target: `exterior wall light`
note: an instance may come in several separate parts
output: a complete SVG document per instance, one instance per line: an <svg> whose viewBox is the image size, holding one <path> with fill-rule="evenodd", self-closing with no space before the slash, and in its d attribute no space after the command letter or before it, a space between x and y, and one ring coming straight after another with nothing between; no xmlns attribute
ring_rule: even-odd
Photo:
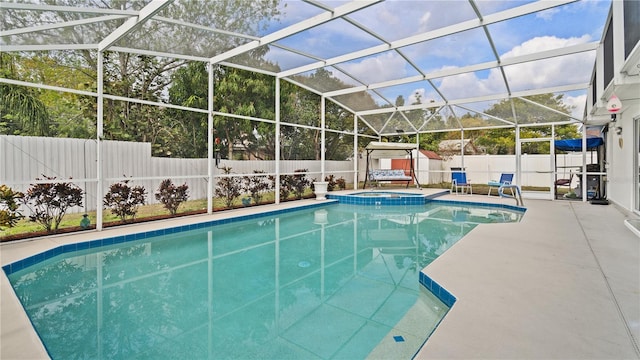
<svg viewBox="0 0 640 360"><path fill-rule="evenodd" d="M614 94L609 98L609 99L606 106L607 109L611 115L611 121L614 122L617 120L616 117L617 113L621 110L622 106L620 99ZM617 132L617 127L616 130Z"/></svg>

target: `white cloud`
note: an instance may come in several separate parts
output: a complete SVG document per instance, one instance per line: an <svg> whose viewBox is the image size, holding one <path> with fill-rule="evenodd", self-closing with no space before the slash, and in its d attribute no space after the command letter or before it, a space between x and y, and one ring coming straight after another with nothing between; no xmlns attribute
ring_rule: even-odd
<svg viewBox="0 0 640 360"><path fill-rule="evenodd" d="M593 67L595 52L575 54L519 64L511 66L505 68L511 89L515 91L583 82L588 82ZM535 38L527 41L504 54L504 58L528 54L586 43L592 39L587 35L578 38L574 37L565 39L549 36Z"/></svg>
<svg viewBox="0 0 640 360"><path fill-rule="evenodd" d="M535 53L548 50L561 48L586 43L592 40L589 35L584 35L578 38L577 37L565 38L560 38L553 36L543 36L530 39L515 47L501 56L503 58L509 58L517 56Z"/></svg>
<svg viewBox="0 0 640 360"><path fill-rule="evenodd" d="M395 52L386 52L374 57L368 57L359 62L353 62L346 64L341 64L340 67L348 73L365 82L365 83L378 82L406 77L406 61Z"/></svg>
<svg viewBox="0 0 640 360"><path fill-rule="evenodd" d="M594 62L595 54L589 53L578 54L509 66L505 68L511 90L517 91L551 87L561 85L587 82L590 76ZM467 73L443 78L437 86L446 97L456 99L474 97L493 94L506 93L504 82L501 72L497 69L491 69L484 78L480 78L477 73ZM515 47L502 56L506 58L584 43L592 39L587 35L577 38L560 38L547 36L531 39ZM578 118L582 117L586 99L585 95L564 97L564 102L572 108L572 115ZM437 97L434 93L426 93L424 88L417 89L411 94L407 94L408 103L415 101L415 92L417 92L425 99Z"/></svg>
<svg viewBox="0 0 640 360"><path fill-rule="evenodd" d="M492 83L486 79L480 79L473 73L467 73L443 78L439 88L444 95L446 97L452 97L458 99L485 95L496 92L495 91L491 91Z"/></svg>
<svg viewBox="0 0 640 360"><path fill-rule="evenodd" d="M428 27L429 21L431 18L431 12L425 12L423 16L421 16L419 22L419 26L420 32L424 32L428 30Z"/></svg>
<svg viewBox="0 0 640 360"><path fill-rule="evenodd" d="M582 119L584 113L584 109L586 104L586 100L587 96L586 95L574 96L565 96L562 101L568 106L572 108L571 113L572 116L579 119Z"/></svg>
<svg viewBox="0 0 640 360"><path fill-rule="evenodd" d="M385 7L381 7L381 8L376 14L376 18L380 23L385 24L393 24L393 25L397 24L401 22L401 20L396 13L390 11Z"/></svg>
<svg viewBox="0 0 640 360"><path fill-rule="evenodd" d="M584 82L590 77L595 54L586 54L583 53L553 58L519 64L505 67L505 72L509 81L510 90L514 91L550 87L560 85ZM492 69L486 78L482 79L471 73L456 76L443 79L440 87L444 94L456 94L456 98L460 98L490 94L505 91L503 77L498 69ZM507 58L585 43L591 39L586 35L579 38L569 38L565 39L547 36L531 39L515 47L501 57Z"/></svg>
<svg viewBox="0 0 640 360"><path fill-rule="evenodd" d="M515 92L571 84L588 82L596 55L591 52L571 55L508 66L504 68L509 81L510 90ZM503 94L507 92L502 74L498 68L479 73L467 73L448 77L434 81L443 95L449 99L469 98L497 94ZM406 78L407 74L406 61L394 52L387 52L376 56L340 65L342 69L366 83L379 82L388 80ZM538 37L525 41L503 54L502 58L507 58L585 43L591 40L590 36L585 35L580 37L562 38L551 36ZM410 93L401 94L406 98L406 105L416 102L416 95L420 95L423 102L427 102L431 99L440 99L439 95L431 90L422 87L413 89ZM574 117L581 118L585 100L584 95L564 98L566 104L575 108L572 112ZM350 84L354 81L342 79ZM440 69L452 68L448 66Z"/></svg>
<svg viewBox="0 0 640 360"><path fill-rule="evenodd" d="M544 20L549 21L553 19L554 15L560 12L560 10L556 8L552 8L547 10L536 13L536 17Z"/></svg>

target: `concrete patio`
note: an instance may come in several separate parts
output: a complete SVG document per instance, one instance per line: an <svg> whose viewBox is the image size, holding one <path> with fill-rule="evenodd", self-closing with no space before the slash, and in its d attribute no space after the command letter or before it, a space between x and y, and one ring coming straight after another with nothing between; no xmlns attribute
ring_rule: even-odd
<svg viewBox="0 0 640 360"><path fill-rule="evenodd" d="M525 200L527 211L521 223L477 227L424 271L455 295L458 301L418 355L419 359L507 359L640 359L640 240L624 224L625 218L634 216L621 212L613 205L604 206L572 201Z"/></svg>

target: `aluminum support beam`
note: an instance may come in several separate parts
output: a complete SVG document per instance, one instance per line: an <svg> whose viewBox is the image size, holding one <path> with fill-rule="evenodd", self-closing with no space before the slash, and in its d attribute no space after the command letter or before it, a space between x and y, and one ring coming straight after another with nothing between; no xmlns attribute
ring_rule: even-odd
<svg viewBox="0 0 640 360"><path fill-rule="evenodd" d="M133 17L129 19L117 29L111 33L99 43L98 50L101 51L105 50L132 31L141 24L153 16L175 0L153 0L153 1L141 9L137 17Z"/></svg>

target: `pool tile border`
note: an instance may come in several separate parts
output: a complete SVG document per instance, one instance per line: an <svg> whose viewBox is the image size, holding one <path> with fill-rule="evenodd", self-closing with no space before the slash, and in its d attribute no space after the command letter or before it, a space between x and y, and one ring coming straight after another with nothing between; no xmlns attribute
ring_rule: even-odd
<svg viewBox="0 0 640 360"><path fill-rule="evenodd" d="M422 195L408 192L406 197L379 197L350 195L348 194L344 195L328 194L327 199L338 200L341 204L360 205L374 205L378 206L391 205L422 205L431 202L450 205L472 206L494 208L500 208L523 212L527 211L525 207L496 203L486 203L469 201L447 200L441 200L436 198L451 193L447 190L445 191L426 195ZM399 196L404 193L398 192Z"/></svg>
<svg viewBox="0 0 640 360"><path fill-rule="evenodd" d="M419 274L419 283L423 286L428 290L441 301L449 308L453 307L453 306L457 300L457 298L447 290L432 279L422 271Z"/></svg>
<svg viewBox="0 0 640 360"><path fill-rule="evenodd" d="M374 205L378 206L393 205L422 205L429 201L438 197L449 193L448 189L447 191L426 195L421 194L396 192L394 192L400 196L396 197L383 197L361 196L357 194L327 194L327 198L331 199L335 199L344 204L361 205Z"/></svg>
<svg viewBox="0 0 640 360"><path fill-rule="evenodd" d="M256 218L281 214L301 210L327 206L333 204L337 204L338 200L329 200L314 204L310 204L289 208L273 210L260 213L236 216L223 219L212 220L204 222L172 227L168 228L105 238L63 245L57 246L51 249L5 265L2 268L7 276L31 266L65 253L111 245L138 240L185 231L199 229L211 226L226 224L239 221L250 220Z"/></svg>

